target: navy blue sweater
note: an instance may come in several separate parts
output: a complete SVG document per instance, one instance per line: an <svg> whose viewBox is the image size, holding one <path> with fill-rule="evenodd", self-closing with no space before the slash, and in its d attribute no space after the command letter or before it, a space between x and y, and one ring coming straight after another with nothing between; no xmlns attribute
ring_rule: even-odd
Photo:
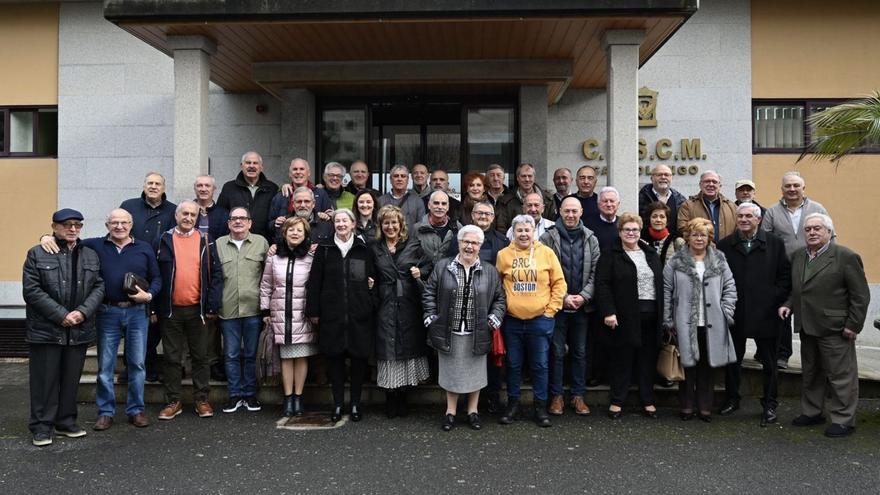
<svg viewBox="0 0 880 495"><path fill-rule="evenodd" d="M101 264L100 272L105 284L105 300L112 303L127 302L131 301L123 289L124 276L128 272L132 272L146 279L150 284L149 291L154 298L158 296L162 283L156 256L151 245L143 241L135 239L124 247L120 253L108 236L82 240L82 244L94 250L98 255Z"/></svg>

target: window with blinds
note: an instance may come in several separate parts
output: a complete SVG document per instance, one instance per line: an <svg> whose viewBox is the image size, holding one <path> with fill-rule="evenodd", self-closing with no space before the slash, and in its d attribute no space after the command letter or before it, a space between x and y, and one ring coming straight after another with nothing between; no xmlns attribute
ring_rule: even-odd
<svg viewBox="0 0 880 495"><path fill-rule="evenodd" d="M753 100L752 110L753 128L753 153L801 153L807 144L813 142L813 128L806 122L810 115L847 101L842 98L832 100ZM880 153L880 142L871 142L857 149L855 153Z"/></svg>

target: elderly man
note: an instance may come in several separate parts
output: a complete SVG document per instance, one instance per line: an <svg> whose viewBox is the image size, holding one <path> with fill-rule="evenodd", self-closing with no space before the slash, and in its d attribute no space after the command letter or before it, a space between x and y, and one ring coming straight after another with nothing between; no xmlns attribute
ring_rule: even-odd
<svg viewBox="0 0 880 495"><path fill-rule="evenodd" d="M149 303L160 291L162 282L152 245L131 236L133 222L131 214L126 210L119 208L111 211L104 223L109 235L82 240L81 244L96 252L100 261L100 273L104 282L105 296L96 320L99 368L96 387L96 401L98 417L93 428L97 432L109 429L113 424L116 406L114 386L114 375L120 339L126 339L124 361L128 374L127 381L128 385L126 411L129 423L137 427L146 427L150 423L144 411L145 360L149 319ZM42 248L48 253L55 254L61 250L54 235L45 235L40 239ZM146 287L125 288L125 281L127 273L132 273L140 277L147 283Z"/></svg>
<svg viewBox="0 0 880 495"><path fill-rule="evenodd" d="M368 165L362 160L357 160L353 162L349 168L349 172L350 180L344 189L354 195L364 189L375 191L372 187L371 182L371 178Z"/></svg>
<svg viewBox="0 0 880 495"><path fill-rule="evenodd" d="M562 167L555 170L553 176L553 181L555 192L553 195L554 203L558 214L563 199L569 196L571 192L570 188L572 180L572 174L570 169Z"/></svg>
<svg viewBox="0 0 880 495"><path fill-rule="evenodd" d="M409 178L409 171L405 165L395 165L390 171L391 190L379 197L379 208L389 204L401 208L409 232L414 232L415 227L422 219L425 214L425 206L418 193L407 189Z"/></svg>
<svg viewBox="0 0 880 495"><path fill-rule="evenodd" d="M242 156L241 163L241 170L235 179L225 183L218 198L217 203L228 211L237 206L244 206L250 211L254 222L253 233L271 239L271 232L268 228L269 211L272 199L278 191L278 185L266 178L263 172L263 159L256 151L249 151Z"/></svg>
<svg viewBox="0 0 880 495"><path fill-rule="evenodd" d="M505 170L500 164L492 164L487 168L486 175L486 181L489 189L486 192L487 198L493 207L497 207L497 203L499 199L509 192L506 184L504 184Z"/></svg>
<svg viewBox="0 0 880 495"><path fill-rule="evenodd" d="M593 166L587 165L579 167L575 178L577 190L572 196L580 201L583 212L581 221L585 224L599 218L598 195L594 192L598 181L598 175L596 170Z"/></svg>
<svg viewBox="0 0 880 495"><path fill-rule="evenodd" d="M178 206L176 212L177 227L164 233L154 246L163 283L161 291L154 304L158 314L162 331L162 342L165 356L164 377L166 404L159 413L158 420L171 420L182 412L181 395L181 365L184 343L188 346L192 361L192 375L196 413L203 418L213 416L213 409L208 401L209 386L208 335L205 320L216 317L222 296L223 275L218 259L214 241L196 229L199 207L194 201L183 201Z"/></svg>
<svg viewBox="0 0 880 495"><path fill-rule="evenodd" d="M692 196L682 204L678 212L677 223L679 232L683 231L688 222L695 218L705 218L713 222L716 243L721 239L733 233L736 227L736 205L720 193L722 183L720 175L711 169L702 173L700 177L700 192L696 195Z"/></svg>
<svg viewBox="0 0 880 495"><path fill-rule="evenodd" d="M152 247L158 237L166 230L176 225L175 216L176 205L168 201L165 193L166 187L165 177L156 172L149 172L145 177L143 191L140 197L123 201L120 206L131 214L133 223L131 230L131 234L134 238L145 242ZM155 322L155 318L151 318L149 327L146 347L147 351L145 363L146 369L146 380L152 382L158 381L160 377L160 368L157 348L161 338L161 333L159 327ZM127 381L127 371L123 370L120 374L120 381Z"/></svg>
<svg viewBox="0 0 880 495"><path fill-rule="evenodd" d="M588 369L587 350L588 321L586 313L595 311L592 304L596 269L600 253L599 242L593 233L581 223L582 209L580 203L576 198L568 197L560 205L560 218L556 221L555 228L548 230L539 240L553 250L560 262L567 286L567 293L563 300L563 308L555 315L555 326L552 341L552 355L549 386L550 398L548 413L552 415L562 415L564 410L563 381L564 361L567 348L569 353L571 375L570 406L577 415L590 415L590 410L584 399Z"/></svg>
<svg viewBox="0 0 880 495"><path fill-rule="evenodd" d="M528 215L533 218L535 225L534 238L538 239L548 230L554 228L554 222L542 216L545 210L544 196L539 193L529 193L524 198L522 209L520 213ZM507 238L512 241L514 235L513 228L509 227L506 233Z"/></svg>
<svg viewBox="0 0 880 495"><path fill-rule="evenodd" d="M600 248L602 250L611 248L619 237L617 225L618 215L617 215L620 202L619 193L615 187L607 186L601 189L598 195L598 201L599 215L593 218L587 218L584 223L586 227L592 231L598 239Z"/></svg>
<svg viewBox="0 0 880 495"><path fill-rule="evenodd" d="M346 191L342 184L343 179L346 174L346 169L340 162L330 162L325 165L323 176L324 188L331 202L333 210L345 208L352 209L354 202L354 194ZM333 211L324 211L329 215Z"/></svg>
<svg viewBox="0 0 880 495"><path fill-rule="evenodd" d="M761 226L766 231L776 235L783 240L789 259L795 251L806 246L804 231L804 221L806 217L814 213L828 214L826 209L819 203L805 196L805 182L798 172L788 172L783 175L781 182L782 198L775 204L766 210ZM780 323L781 327L776 359L777 366L784 369L788 367L788 361L793 352L791 323L788 319Z"/></svg>
<svg viewBox="0 0 880 495"><path fill-rule="evenodd" d="M671 186L673 176L672 171L668 166L660 164L654 167L651 176L651 183L644 186L640 189L638 198L639 202L639 213L646 225L650 224L650 219L647 214L648 206L653 202L658 201L666 204L670 211L667 217L667 227L671 235L680 235L677 224L677 217L679 208L686 200L685 196Z"/></svg>
<svg viewBox="0 0 880 495"><path fill-rule="evenodd" d="M461 224L448 216L448 195L443 191L433 191L429 198L429 212L415 227L413 237L420 247L423 259L422 260L425 266L424 277L429 276L436 262L445 257L451 243L456 237Z"/></svg>
<svg viewBox="0 0 880 495"><path fill-rule="evenodd" d="M855 341L864 324L870 296L862 261L859 255L847 248L831 241L834 234L833 220L825 214L815 213L806 216L803 222L806 246L794 252L791 259L792 271L792 291L790 297L779 310L779 316L783 318L792 313L795 332L800 332L802 371L801 415L791 421L794 426L824 425L825 419L822 415L826 396L830 396L829 412L832 424L824 431L827 437L842 437L850 435L854 428L859 386Z"/></svg>
<svg viewBox="0 0 880 495"><path fill-rule="evenodd" d="M229 233L228 223L229 211L215 203L214 199L215 185L215 179L209 175L200 175L196 179L194 184L195 200L200 209L197 227L200 233L209 234L211 239L217 239ZM207 322L209 336L208 359L210 366L211 379L218 381L227 381L222 358L222 347L221 336L215 319Z"/></svg>
<svg viewBox="0 0 880 495"><path fill-rule="evenodd" d="M426 198L433 191L429 183L429 172L427 167L423 164L414 164L412 168L412 173L413 191L421 197Z"/></svg>
<svg viewBox="0 0 880 495"><path fill-rule="evenodd" d="M293 193L297 188L304 187L312 190L317 214L322 220L329 220L329 212L334 209L333 203L323 188L316 188L310 181L311 166L304 158L294 158L289 165L288 173L289 183L283 185L280 192L275 195L271 201L268 220L269 221L268 232L275 232L285 219L294 214Z"/></svg>
<svg viewBox="0 0 880 495"><path fill-rule="evenodd" d="M73 209L62 209L53 214L51 228L60 252L53 254L45 252L41 246L35 246L28 251L23 268L22 282L26 313L26 339L29 345L30 409L29 427L34 446L45 446L53 443L53 427L55 433L72 438L86 436L86 431L77 424L77 390L88 345L95 340L96 315L104 295L104 283L99 272L100 262L96 252L78 242L83 220L82 214Z"/></svg>
<svg viewBox="0 0 880 495"><path fill-rule="evenodd" d="M448 216L455 221L462 221L462 209L461 202L450 195L449 186L449 177L447 171L441 169L437 169L430 174L430 186L432 191L441 191L446 192L449 200ZM426 210L430 210L430 206L429 201L430 195L422 197Z"/></svg>
<svg viewBox="0 0 880 495"><path fill-rule="evenodd" d="M740 179L735 182L735 195L736 199L735 203L738 207L741 204L748 202L756 205L761 209L762 220L766 212L766 208L759 204L755 198L756 196L756 185L752 180L746 179Z"/></svg>
<svg viewBox="0 0 880 495"><path fill-rule="evenodd" d="M250 411L261 411L261 404L257 397L256 358L258 339L261 328L260 293L260 282L268 245L264 238L250 233L252 222L247 208L237 207L232 210L228 221L230 234L216 240L217 256L222 267L223 281L222 303L219 315L224 345L224 358L227 380L228 400L222 409L224 413L232 413L243 407Z"/></svg>
<svg viewBox="0 0 880 495"><path fill-rule="evenodd" d="M556 216L554 203L550 194L544 191L536 184L535 167L527 162L517 166L516 177L517 187L497 200L495 207L496 211L496 228L502 232L506 232L510 226L513 218L522 213L524 201L527 194L536 193L542 196L542 200L545 206L543 217L552 221Z"/></svg>
<svg viewBox="0 0 880 495"><path fill-rule="evenodd" d="M781 239L760 229L761 209L755 203L745 202L737 207L737 231L719 242L718 247L725 255L736 283L737 295L734 323L730 328L738 362L727 365L725 372L725 390L727 398L720 410L720 415L728 415L739 409L741 397L739 393L741 365L745 352L746 338L754 339L763 367L763 396L761 400L763 410L759 425L764 426L777 422L777 369L775 361L777 342L780 329L777 317L777 310L789 296L791 288L791 268Z"/></svg>

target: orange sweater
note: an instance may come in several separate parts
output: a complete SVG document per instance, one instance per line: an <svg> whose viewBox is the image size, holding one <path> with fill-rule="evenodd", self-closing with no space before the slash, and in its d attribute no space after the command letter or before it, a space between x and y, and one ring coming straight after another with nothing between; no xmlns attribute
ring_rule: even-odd
<svg viewBox="0 0 880 495"><path fill-rule="evenodd" d="M563 299L567 291L567 286L561 266L554 252L539 241L535 241L531 249L519 250L514 242L498 252L496 266L503 283L507 304L507 313L516 318L525 320L544 315L552 318L562 307Z"/></svg>
<svg viewBox="0 0 880 495"><path fill-rule="evenodd" d="M200 236L197 231L188 236L183 236L174 232L173 237L174 253L175 261L172 300L172 304L176 306L187 306L199 304L200 298Z"/></svg>

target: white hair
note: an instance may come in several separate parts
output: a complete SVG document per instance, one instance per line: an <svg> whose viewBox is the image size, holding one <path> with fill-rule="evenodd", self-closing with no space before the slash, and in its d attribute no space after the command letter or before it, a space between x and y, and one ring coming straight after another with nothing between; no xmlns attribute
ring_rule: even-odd
<svg viewBox="0 0 880 495"><path fill-rule="evenodd" d="M393 174L398 171L402 170L404 173L409 174L409 171L406 165L400 164L396 165L395 165L390 169L389 174ZM425 166L425 167L427 171L427 167Z"/></svg>
<svg viewBox="0 0 880 495"><path fill-rule="evenodd" d="M311 196L312 201L314 202L315 200L314 192L309 188L305 186L300 186L295 189L292 195L295 196L298 194L307 193Z"/></svg>
<svg viewBox="0 0 880 495"><path fill-rule="evenodd" d="M255 155L257 158L259 163L262 164L263 160L261 156L258 152L254 151L248 151L242 155L241 162L242 163L244 163L247 156L250 155Z"/></svg>
<svg viewBox="0 0 880 495"><path fill-rule="evenodd" d="M200 207L195 201L189 200L184 200L179 203L178 204L175 211L175 216L176 216L182 211L184 206L194 206L197 212L200 208Z"/></svg>
<svg viewBox="0 0 880 495"><path fill-rule="evenodd" d="M535 227L535 220L529 215L521 214L514 217L511 223L511 229L515 230L517 225L522 223L527 224L531 226L534 231Z"/></svg>
<svg viewBox="0 0 880 495"><path fill-rule="evenodd" d="M116 213L123 214L127 218L130 223L133 223L133 218L130 212L122 208L117 208L110 211L106 216L105 220L105 224L110 222L111 219L115 212Z"/></svg>
<svg viewBox="0 0 880 495"><path fill-rule="evenodd" d="M481 245L484 241L485 237L483 230L475 225L467 225L459 229L457 236L458 241L461 242L466 234L473 234L477 236Z"/></svg>
<svg viewBox="0 0 880 495"><path fill-rule="evenodd" d="M795 177L799 180L802 185L805 185L805 181L804 179L799 172L795 171L788 171L783 174L781 181L784 186L785 182L785 181L787 177Z"/></svg>
<svg viewBox="0 0 880 495"><path fill-rule="evenodd" d="M199 179L204 178L210 179L211 184L212 186L216 186L216 180L213 176L206 174L201 175L197 176L194 182L194 186L195 186Z"/></svg>
<svg viewBox="0 0 880 495"><path fill-rule="evenodd" d="M429 197L429 201L433 201L434 196L438 194L439 193L444 195L445 196L446 196L448 202L449 196L445 191L441 190L435 190L435 191L431 193Z"/></svg>
<svg viewBox="0 0 880 495"><path fill-rule="evenodd" d="M344 214L348 216L352 221L352 222L356 222L355 216L351 209L345 208L340 208L333 211L331 215L331 220L335 222L335 218L340 214Z"/></svg>
<svg viewBox="0 0 880 495"><path fill-rule="evenodd" d="M602 195L608 193L614 193L617 197L619 201L620 198L620 194L618 190L614 187L612 186L605 186L600 189L598 196L599 199L601 199Z"/></svg>
<svg viewBox="0 0 880 495"><path fill-rule="evenodd" d="M760 207L754 203L746 201L747 202L743 202L737 207L736 211L738 214L740 210L747 209L751 209L754 216L760 218L762 215Z"/></svg>
<svg viewBox="0 0 880 495"><path fill-rule="evenodd" d="M813 213L808 215L804 220L804 225L809 220L813 218L818 218L826 229L833 234L834 232L834 227L833 222L830 216L826 214L820 213Z"/></svg>
<svg viewBox="0 0 880 495"><path fill-rule="evenodd" d="M718 179L720 183L721 179L721 176L717 171L713 170L706 170L701 174L699 179L701 183L703 181L704 177L710 174L715 175Z"/></svg>
<svg viewBox="0 0 880 495"><path fill-rule="evenodd" d="M341 175L346 175L346 169L340 162L331 161L326 164L324 168L323 174L326 178L331 168L336 168L341 171Z"/></svg>

